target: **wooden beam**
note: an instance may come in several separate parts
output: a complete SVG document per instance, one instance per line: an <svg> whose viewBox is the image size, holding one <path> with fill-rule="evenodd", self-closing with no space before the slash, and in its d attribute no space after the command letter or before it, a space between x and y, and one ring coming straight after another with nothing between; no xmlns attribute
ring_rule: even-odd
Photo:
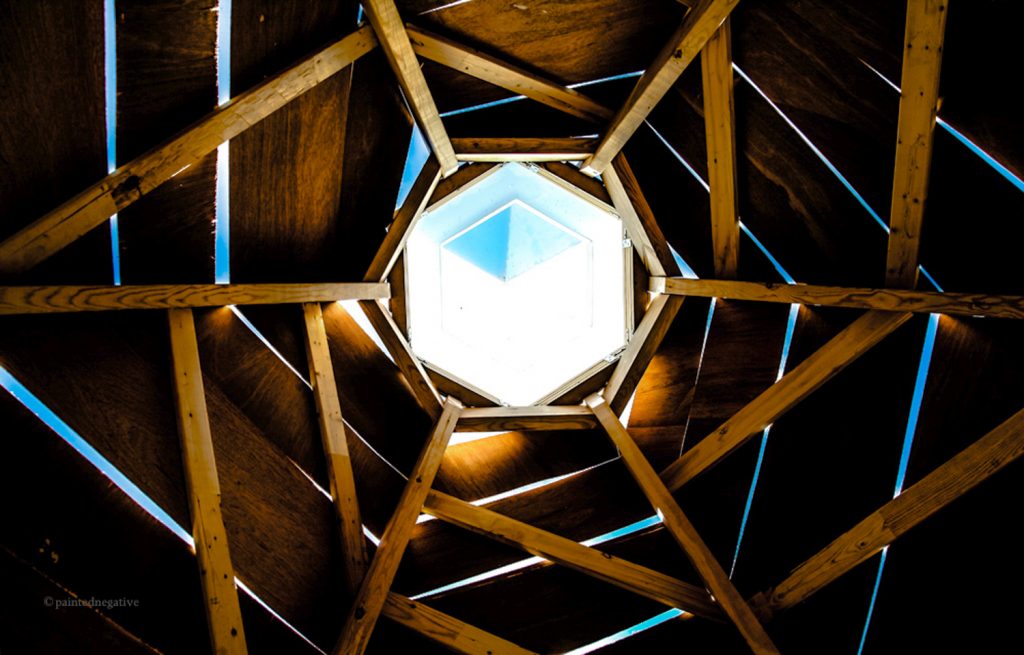
<svg viewBox="0 0 1024 655"><path fill-rule="evenodd" d="M535 406L551 405L556 406L577 405L588 395L597 389L605 386L612 372L607 369L617 365L607 359L602 359L586 370L577 375L535 402Z"/></svg>
<svg viewBox="0 0 1024 655"><path fill-rule="evenodd" d="M1024 410L1021 410L986 435L875 511L838 539L796 568L785 580L755 597L752 601L765 616L792 607L879 552L897 538L1024 454Z"/></svg>
<svg viewBox="0 0 1024 655"><path fill-rule="evenodd" d="M456 193L468 188L484 180L490 174L500 169L496 163L476 163L469 165L464 165L454 174L441 180L438 184L428 203L426 211L434 211L452 198Z"/></svg>
<svg viewBox="0 0 1024 655"><path fill-rule="evenodd" d="M85 234L177 174L196 163L223 143L243 132L292 100L340 71L377 46L377 40L370 27L364 27L235 98L172 139L122 166L106 177L0 243L0 273L14 273L28 270Z"/></svg>
<svg viewBox="0 0 1024 655"><path fill-rule="evenodd" d="M196 555L199 567L212 648L215 653L245 654L247 650L233 568L230 557L227 535L221 513L221 496L204 390L194 321L191 309L171 309L168 314L174 383L173 387L178 419L178 424Z"/></svg>
<svg viewBox="0 0 1024 655"><path fill-rule="evenodd" d="M626 429L600 394L593 394L586 401L618 449L622 460L641 489L663 520L663 524L680 546L723 610L736 626L754 653L779 653L754 614L674 499Z"/></svg>
<svg viewBox="0 0 1024 655"><path fill-rule="evenodd" d="M458 420L462 404L450 397L415 465L393 515L387 524L376 552L346 620L342 633L333 651L333 655L359 655L364 652L376 622L385 604L391 585L424 503L442 461L445 450Z"/></svg>
<svg viewBox="0 0 1024 655"><path fill-rule="evenodd" d="M467 408L460 414L459 431L475 431L479 432L577 429L591 429L599 426L590 409L582 406L529 406L525 407L501 407Z"/></svg>
<svg viewBox="0 0 1024 655"><path fill-rule="evenodd" d="M638 385L641 378L682 305L683 298L676 296L661 295L654 298L649 306L626 349L622 354L603 393L615 413L621 413Z"/></svg>
<svg viewBox="0 0 1024 655"><path fill-rule="evenodd" d="M740 0L702 0L699 4L687 13L680 26L640 79L624 105L617 113L593 157L585 162L582 169L586 174L595 175L603 173L613 159L683 72L696 57L730 14Z"/></svg>
<svg viewBox="0 0 1024 655"><path fill-rule="evenodd" d="M948 0L908 0L899 118L886 273L886 286L913 288L916 284L922 220L926 202L932 154L933 138L939 99L938 92Z"/></svg>
<svg viewBox="0 0 1024 655"><path fill-rule="evenodd" d="M517 94L525 96L562 112L596 123L605 124L613 115L612 111L578 92L471 48L407 24L407 30L414 49L420 56L503 88Z"/></svg>
<svg viewBox="0 0 1024 655"><path fill-rule="evenodd" d="M435 157L429 157L388 229L383 241L364 277L367 282L386 281L402 251L410 233L420 218L440 180L440 165Z"/></svg>
<svg viewBox="0 0 1024 655"><path fill-rule="evenodd" d="M730 20L726 20L707 43L701 55L704 102L704 114L707 145L714 269L717 276L723 278L734 278L737 272L740 235L738 211L733 62L732 56Z"/></svg>
<svg viewBox="0 0 1024 655"><path fill-rule="evenodd" d="M612 166L605 171L603 178L616 210L624 223L626 230L647 270L651 275L658 276L665 275L678 276L680 272L666 240L656 220L624 155L619 154L615 159Z"/></svg>
<svg viewBox="0 0 1024 655"><path fill-rule="evenodd" d="M717 619L721 617L719 609L705 590L650 569L624 560L505 516L436 491L431 491L425 505L426 512L445 521L506 544L520 548L533 555L560 564L658 602L696 614Z"/></svg>
<svg viewBox="0 0 1024 655"><path fill-rule="evenodd" d="M341 410L321 307L320 303L307 303L302 306L306 331L306 349L311 381L315 397L323 447L326 457L329 482L339 527L347 582L352 593L356 592L365 574L368 560L352 465L347 443L345 425Z"/></svg>
<svg viewBox="0 0 1024 655"><path fill-rule="evenodd" d="M390 592L387 597L382 613L388 618L458 653L469 655L537 655L515 644L406 597Z"/></svg>
<svg viewBox="0 0 1024 655"><path fill-rule="evenodd" d="M672 278L650 278L650 292L687 296L712 297L736 300L747 300L818 306L828 306L901 312L937 313L1019 319L1024 318L1024 296L997 295L947 292L934 292L898 289L882 289L784 284L723 280Z"/></svg>
<svg viewBox="0 0 1024 655"><path fill-rule="evenodd" d="M593 153L597 143L596 139L580 138L533 138L512 137L508 138L453 138L452 141L458 161L485 162L504 162L508 161L533 162L581 161Z"/></svg>
<svg viewBox="0 0 1024 655"><path fill-rule="evenodd" d="M422 363L430 378L439 392L445 395L453 395L461 400L464 405L475 407L494 407L501 406L502 401L492 394L447 371L428 361L423 361Z"/></svg>
<svg viewBox="0 0 1024 655"><path fill-rule="evenodd" d="M432 97L397 8L393 0L365 0L363 8L380 41L382 47L421 129L441 167L444 177L454 173L458 166L454 151L443 124L436 105Z"/></svg>
<svg viewBox="0 0 1024 655"><path fill-rule="evenodd" d="M422 364L400 331L392 316L379 300L360 301L360 306L397 365L404 375L409 386L421 407L435 420L440 416L442 402L440 396L428 376Z"/></svg>
<svg viewBox="0 0 1024 655"><path fill-rule="evenodd" d="M868 312L845 329L739 411L660 473L661 479L670 490L676 490L732 453L753 436L758 434L797 404L907 321L912 314L885 312Z"/></svg>
<svg viewBox="0 0 1024 655"><path fill-rule="evenodd" d="M0 287L0 315L102 311L132 309L158 309L210 307L233 305L275 304L353 300L385 299L390 297L390 286L386 283L310 283L306 284L205 284L183 285L67 286L40 286Z"/></svg>

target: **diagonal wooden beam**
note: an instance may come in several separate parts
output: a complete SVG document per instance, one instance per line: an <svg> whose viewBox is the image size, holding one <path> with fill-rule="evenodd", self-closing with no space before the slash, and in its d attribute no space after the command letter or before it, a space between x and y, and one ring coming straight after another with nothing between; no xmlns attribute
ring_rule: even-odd
<svg viewBox="0 0 1024 655"><path fill-rule="evenodd" d="M673 278L650 278L650 292L678 295L796 304L829 306L902 312L940 313L1018 319L1024 319L1024 296L1018 296L888 289L818 286L720 280Z"/></svg>
<svg viewBox="0 0 1024 655"><path fill-rule="evenodd" d="M749 403L659 474L669 490L676 490L732 453L753 436L758 434L797 404L907 321L912 314L887 312L868 312L849 326Z"/></svg>
<svg viewBox="0 0 1024 655"><path fill-rule="evenodd" d="M363 7L366 15L375 32L423 133L440 165L444 177L454 173L458 166L454 151L443 124L436 105L432 97L401 18L393 0L364 0Z"/></svg>
<svg viewBox="0 0 1024 655"><path fill-rule="evenodd" d="M621 413L638 385L641 378L682 305L683 297L662 295L653 299L625 350L620 357L603 393L609 404L616 413Z"/></svg>
<svg viewBox="0 0 1024 655"><path fill-rule="evenodd" d="M934 514L1024 454L1024 410L1021 410L986 435L878 509L828 546L796 568L785 580L755 597L752 601L764 616L792 607L879 552L904 533Z"/></svg>
<svg viewBox="0 0 1024 655"><path fill-rule="evenodd" d="M458 653L469 655L537 655L515 644L406 597L390 592L387 597L382 613L388 618Z"/></svg>
<svg viewBox="0 0 1024 655"><path fill-rule="evenodd" d="M727 575L683 512L628 432L601 395L595 393L586 400L613 442L619 450L622 460L641 489L663 520L663 524L680 546L728 617L732 620L754 653L779 653L777 649L746 602L732 584Z"/></svg>
<svg viewBox="0 0 1024 655"><path fill-rule="evenodd" d="M703 0L688 12L680 26L640 79L624 105L617 113L594 155L584 163L582 170L591 175L602 174L613 159L683 72L696 57L730 14L740 0Z"/></svg>
<svg viewBox="0 0 1024 655"><path fill-rule="evenodd" d="M615 157L613 165L604 172L603 179L614 206L621 218L628 234L649 273L656 276L667 275L679 275L680 271L669 246L659 226L634 174L624 155L620 154Z"/></svg>
<svg viewBox="0 0 1024 655"><path fill-rule="evenodd" d="M458 526L509 545L520 548L531 554L567 567L664 604L696 614L717 619L721 617L720 610L704 589L683 582L643 566L637 565L570 540L436 491L430 492L424 509L427 513Z"/></svg>
<svg viewBox="0 0 1024 655"><path fill-rule="evenodd" d="M420 56L534 100L560 111L592 122L604 124L612 118L614 112L574 90L466 46L411 25L407 25L407 31L415 51Z"/></svg>
<svg viewBox="0 0 1024 655"><path fill-rule="evenodd" d="M429 157L426 162L391 224L383 242L371 263L363 279L368 282L386 281L400 255L409 235L422 215L440 180L440 165L435 157Z"/></svg>
<svg viewBox="0 0 1024 655"><path fill-rule="evenodd" d="M200 160L223 143L243 132L292 100L340 71L377 46L377 40L370 27L364 27L235 98L172 139L122 166L108 176L0 243L0 273L14 273L27 270L57 252L161 184Z"/></svg>
<svg viewBox="0 0 1024 655"><path fill-rule="evenodd" d="M467 408L461 413L458 430L483 432L496 431L557 430L570 429L591 429L599 426L590 409L582 406L527 406L525 407L497 407Z"/></svg>
<svg viewBox="0 0 1024 655"><path fill-rule="evenodd" d="M427 211L434 211L455 196L459 192L481 182L501 168L495 163L486 163L486 162L463 166L454 174L441 180L438 184L427 205Z"/></svg>
<svg viewBox="0 0 1024 655"><path fill-rule="evenodd" d="M333 655L359 655L364 652L376 622L385 604L391 585L409 541L425 500L439 468L461 409L461 403L449 397L435 426L414 467L394 513L385 528L379 545L350 611L340 637L333 651Z"/></svg>
<svg viewBox="0 0 1024 655"><path fill-rule="evenodd" d="M306 284L230 284L87 286L42 286L0 287L0 315L101 311L131 309L157 309L209 307L232 305L275 304L348 300L387 299L390 295L390 286L386 283L310 283Z"/></svg>
<svg viewBox="0 0 1024 655"><path fill-rule="evenodd" d="M322 443L326 457L330 489L336 512L342 544L346 577L350 590L356 592L365 574L368 560L351 460L346 439L346 433L320 303L307 303L302 306L306 331L306 346L307 358L320 426Z"/></svg>
<svg viewBox="0 0 1024 655"><path fill-rule="evenodd" d="M195 550L200 572L212 648L215 653L245 654L247 649L233 567L230 558L227 535L221 513L221 495L207 410L194 321L191 309L171 309L168 314L174 382L173 386L192 526Z"/></svg>
<svg viewBox="0 0 1024 655"><path fill-rule="evenodd" d="M360 302L360 306L404 376L419 404L435 420L440 416L442 403L441 398L426 372L422 364L400 331L393 318L380 301L369 300Z"/></svg>
<svg viewBox="0 0 1024 655"><path fill-rule="evenodd" d="M740 235L738 209L734 92L734 80L730 22L728 18L709 40L701 53L705 127L707 142L713 253L715 275L721 278L734 278L737 272Z"/></svg>
<svg viewBox="0 0 1024 655"><path fill-rule="evenodd" d="M938 92L948 0L908 0L896 154L886 271L886 286L914 288L917 280L918 257L923 215L926 201L932 154L933 138L939 99Z"/></svg>
<svg viewBox="0 0 1024 655"><path fill-rule="evenodd" d="M452 141L458 161L483 162L504 162L508 161L531 162L547 162L580 161L585 159L593 153L597 143L596 139L585 138L561 137L539 138L509 137L486 138L453 138Z"/></svg>

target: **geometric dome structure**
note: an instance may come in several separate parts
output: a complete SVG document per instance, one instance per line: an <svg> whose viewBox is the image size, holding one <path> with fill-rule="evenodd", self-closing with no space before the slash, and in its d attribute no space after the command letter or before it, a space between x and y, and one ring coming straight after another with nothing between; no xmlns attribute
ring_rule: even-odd
<svg viewBox="0 0 1024 655"><path fill-rule="evenodd" d="M184 3L58 0L6 3L0 27L0 423L3 427L0 652L128 653L722 653L1000 652L1015 642L1023 574L1015 509L1024 487L1024 283L1017 263L1024 230L1024 142L1011 72L1020 67L1021 2L763 0L534 1L462 0L200 0Z"/></svg>

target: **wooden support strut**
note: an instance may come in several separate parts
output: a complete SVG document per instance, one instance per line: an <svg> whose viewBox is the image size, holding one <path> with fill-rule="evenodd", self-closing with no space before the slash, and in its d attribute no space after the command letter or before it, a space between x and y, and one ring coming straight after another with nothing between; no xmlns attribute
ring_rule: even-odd
<svg viewBox="0 0 1024 655"><path fill-rule="evenodd" d="M364 652L376 622L385 604L390 587L440 465L462 408L461 403L449 396L440 416L414 467L394 513L386 526L380 543L346 620L342 633L333 651L333 655L359 655Z"/></svg>
<svg viewBox="0 0 1024 655"><path fill-rule="evenodd" d="M591 429L599 426L590 409L582 406L527 406L525 407L498 407L468 408L462 412L459 422L459 431L475 431L479 432L502 431L524 431L578 429Z"/></svg>
<svg viewBox="0 0 1024 655"><path fill-rule="evenodd" d="M334 75L377 46L373 30L367 26L323 49L232 100L170 140L131 161L0 243L0 273L15 273L27 270L59 251L183 170L196 163L223 143L240 134L302 94Z"/></svg>
<svg viewBox="0 0 1024 655"><path fill-rule="evenodd" d="M680 271L669 246L656 220L624 155L619 154L615 159L612 166L606 170L603 176L607 190L633 244L649 273L654 276L671 275L679 275Z"/></svg>
<svg viewBox="0 0 1024 655"><path fill-rule="evenodd" d="M753 652L760 654L775 653L779 652L746 602L732 584L727 575L676 502L626 429L600 394L595 394L587 398L586 402L619 450L623 462L643 492L662 519L666 528L680 546L728 617L732 620Z"/></svg>
<svg viewBox="0 0 1024 655"><path fill-rule="evenodd" d="M585 159L593 153L597 143L595 139L585 138L558 138L554 137L540 138L509 137L505 138L489 138L453 138L452 141L458 161L481 162L505 162L509 161L528 162L547 162L580 161Z"/></svg>
<svg viewBox="0 0 1024 655"><path fill-rule="evenodd" d="M212 648L216 654L245 654L247 650L233 567L230 558L228 540L221 513L221 495L207 410L194 321L191 309L171 309L168 313L174 382L173 386L178 416L178 424L192 525L195 551L199 567Z"/></svg>

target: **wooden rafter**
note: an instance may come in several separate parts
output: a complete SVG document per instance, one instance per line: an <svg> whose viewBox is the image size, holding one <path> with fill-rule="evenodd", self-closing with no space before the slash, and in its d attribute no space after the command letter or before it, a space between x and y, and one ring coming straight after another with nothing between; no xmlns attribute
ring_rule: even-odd
<svg viewBox="0 0 1024 655"><path fill-rule="evenodd" d="M939 80L948 0L908 0L898 131L887 259L886 284L893 287L914 288L917 278L918 256L932 154L933 137L938 107Z"/></svg>
<svg viewBox="0 0 1024 655"><path fill-rule="evenodd" d="M680 546L728 617L732 620L753 652L763 654L779 652L746 602L732 584L727 575L674 499L624 426L600 394L593 394L586 401L620 453L621 459L647 498L661 517L666 528Z"/></svg>
<svg viewBox="0 0 1024 655"><path fill-rule="evenodd" d="M366 0L363 4L366 15L374 29L390 64L395 73L418 123L438 162L445 177L454 173L458 166L454 151L428 86L397 8L393 0Z"/></svg>
<svg viewBox="0 0 1024 655"><path fill-rule="evenodd" d="M731 417L660 473L661 478L670 490L676 490L729 455L752 437L760 432L907 321L912 314L887 312L868 312L845 329Z"/></svg>
<svg viewBox="0 0 1024 655"><path fill-rule="evenodd" d="M796 568L785 580L755 597L752 601L764 617L794 606L850 570L879 552L897 538L1024 454L1024 410L1022 409L986 435L875 511L828 546Z"/></svg>
<svg viewBox="0 0 1024 655"><path fill-rule="evenodd" d="M617 113L593 157L584 162L583 171L594 176L603 173L628 140L684 71L700 52L730 14L740 0L702 0L699 4L687 13L680 26L640 79L624 105Z"/></svg>
<svg viewBox="0 0 1024 655"><path fill-rule="evenodd" d="M298 96L337 73L377 46L377 40L370 27L364 27L235 98L172 139L122 166L106 177L0 243L0 273L14 273L27 270L65 247L177 174L196 163L223 143L238 135L279 109Z"/></svg>
<svg viewBox="0 0 1024 655"><path fill-rule="evenodd" d="M683 297L663 295L653 298L627 347L620 357L604 391L605 398L616 413L621 413L635 389L682 305Z"/></svg>
<svg viewBox="0 0 1024 655"><path fill-rule="evenodd" d="M613 115L612 111L576 91L466 46L409 25L407 30L414 49L418 55L526 97L568 114L596 123L606 123Z"/></svg>
<svg viewBox="0 0 1024 655"><path fill-rule="evenodd" d="M321 438L326 458L331 495L333 499L341 537L346 577L350 590L355 593L365 574L368 560L352 465L347 443L345 426L338 395L321 306L318 302L303 304L303 312L306 331L306 348L308 365L320 424Z"/></svg>
<svg viewBox="0 0 1024 655"><path fill-rule="evenodd" d="M452 142L459 161L485 162L503 162L508 161L531 162L581 161L593 153L597 143L595 139L583 138L513 138L453 138Z"/></svg>
<svg viewBox="0 0 1024 655"><path fill-rule="evenodd" d="M461 167L458 172L440 181L435 189L428 202L427 211L432 211L459 192L485 179L488 174L499 169L497 164L484 162Z"/></svg>
<svg viewBox="0 0 1024 655"><path fill-rule="evenodd" d="M469 655L535 655L533 652L423 604L390 591L387 597L382 613L386 617L458 653Z"/></svg>
<svg viewBox="0 0 1024 655"><path fill-rule="evenodd" d="M668 244L656 220L624 155L619 154L603 176L607 190L633 244L649 273L656 276L667 275L679 275L679 270Z"/></svg>
<svg viewBox="0 0 1024 655"><path fill-rule="evenodd" d="M527 524L436 491L431 491L425 506L426 512L445 521L506 544L521 548L531 554L568 567L669 606L707 617L722 618L719 609L705 590L650 569L618 558Z"/></svg>
<svg viewBox="0 0 1024 655"><path fill-rule="evenodd" d="M227 535L221 513L221 495L207 410L194 321L191 309L171 309L168 314L174 381L173 387L178 417L178 424L196 555L199 567L212 648L215 653L245 654L247 650L233 568L230 557Z"/></svg>
<svg viewBox="0 0 1024 655"><path fill-rule="evenodd" d="M440 180L440 165L435 157L429 157L418 176L401 207L396 213L383 242L363 279L369 282L383 281L387 279L403 249L410 233L417 223Z"/></svg>
<svg viewBox="0 0 1024 655"><path fill-rule="evenodd" d="M424 503L439 468L452 433L458 420L462 404L450 397L415 465L397 506L383 533L380 543L346 620L342 633L333 651L334 655L359 655L365 650L374 627L387 599L391 585Z"/></svg>
<svg viewBox="0 0 1024 655"><path fill-rule="evenodd" d="M588 408L581 406L529 406L525 407L505 407L467 408L460 414L459 431L476 431L480 432L499 431L550 430L575 429L590 429L599 426Z"/></svg>
<svg viewBox="0 0 1024 655"><path fill-rule="evenodd" d="M84 286L42 286L0 287L0 315L120 310L129 309L159 309L209 307L232 305L274 304L354 300L383 299L390 297L390 286L386 283L309 283L305 284L231 284Z"/></svg>
<svg viewBox="0 0 1024 655"><path fill-rule="evenodd" d="M728 299L880 310L887 311L937 313L1020 319L1024 318L1024 297L1018 296L908 290L818 286L720 280L673 278L650 278L650 292L685 296L714 297Z"/></svg>
<svg viewBox="0 0 1024 655"><path fill-rule="evenodd" d="M730 20L726 20L709 40L701 53L705 126L707 145L714 269L717 276L723 278L735 278L737 270L740 234L738 212L735 121L731 36Z"/></svg>
<svg viewBox="0 0 1024 655"><path fill-rule="evenodd" d="M474 407L496 407L502 404L501 400L489 392L442 368L431 362L424 360L423 365L438 391L445 395L452 395L463 400L464 404L470 405Z"/></svg>
<svg viewBox="0 0 1024 655"><path fill-rule="evenodd" d="M441 398L422 365L390 314L379 300L360 301L360 305L370 322L404 376L419 404L435 421L441 413Z"/></svg>

